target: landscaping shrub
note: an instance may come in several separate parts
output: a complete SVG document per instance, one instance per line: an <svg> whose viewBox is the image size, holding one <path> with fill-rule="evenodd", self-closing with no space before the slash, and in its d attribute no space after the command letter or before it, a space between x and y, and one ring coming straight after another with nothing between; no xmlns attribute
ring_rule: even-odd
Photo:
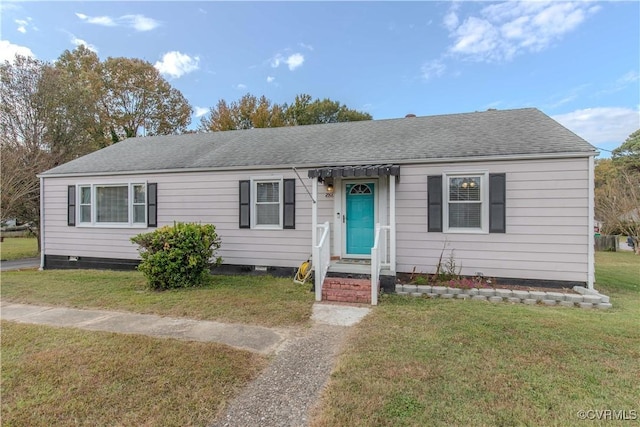
<svg viewBox="0 0 640 427"><path fill-rule="evenodd" d="M198 286L204 284L208 276L210 268L221 263L222 259L218 257L214 258L216 252L219 248L221 243L213 225L209 224L181 223L174 223L174 225L161 227L153 232L140 234L131 238L132 242L138 244L142 260L138 268L145 276L150 288L158 290Z"/></svg>

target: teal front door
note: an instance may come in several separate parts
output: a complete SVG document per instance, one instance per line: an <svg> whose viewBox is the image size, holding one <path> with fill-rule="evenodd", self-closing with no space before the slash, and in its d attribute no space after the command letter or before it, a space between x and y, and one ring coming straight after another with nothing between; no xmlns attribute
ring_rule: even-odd
<svg viewBox="0 0 640 427"><path fill-rule="evenodd" d="M375 200L374 195L375 183L355 183L346 185L346 249L347 255L370 255L374 240Z"/></svg>

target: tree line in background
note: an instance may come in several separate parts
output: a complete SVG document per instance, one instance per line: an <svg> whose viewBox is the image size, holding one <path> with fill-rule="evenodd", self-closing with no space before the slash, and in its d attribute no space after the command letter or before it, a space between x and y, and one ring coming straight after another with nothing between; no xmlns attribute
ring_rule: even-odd
<svg viewBox="0 0 640 427"><path fill-rule="evenodd" d="M216 106L211 108L208 116L202 117L198 131L221 131L245 129L320 124L366 120L372 120L371 114L351 109L345 105L329 99L319 99L313 100L309 94L301 94L296 96L292 104L275 104L263 96L259 98L250 94L246 94L238 100L229 104L223 99L218 102Z"/></svg>
<svg viewBox="0 0 640 427"><path fill-rule="evenodd" d="M597 160L595 171L595 212L596 218L603 222L602 233L607 234L619 234L631 237L634 242L636 253L640 255L640 128L629 136L621 146L612 151L611 159L601 159Z"/></svg>
<svg viewBox="0 0 640 427"><path fill-rule="evenodd" d="M16 218L22 222L32 222L34 234L39 231L39 182L36 175L58 165L130 137L186 133L194 110L181 92L169 84L151 63L136 58L108 58L103 61L91 50L81 46L72 51L65 51L53 64L27 57L16 56L12 62L6 61L0 65L0 155L2 162L0 173L0 214L2 219ZM372 119L369 114L350 109L336 101L315 99L306 94L297 95L292 104L275 104L263 96L258 98L248 93L239 100L229 103L221 99L201 121L198 131L205 132L268 127L290 126Z"/></svg>

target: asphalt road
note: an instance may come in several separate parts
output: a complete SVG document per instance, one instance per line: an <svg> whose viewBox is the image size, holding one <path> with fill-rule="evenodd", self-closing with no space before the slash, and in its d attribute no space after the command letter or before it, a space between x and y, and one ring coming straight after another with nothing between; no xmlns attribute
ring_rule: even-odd
<svg viewBox="0 0 640 427"><path fill-rule="evenodd" d="M25 269L38 268L40 265L40 258L25 258L23 259L7 261L0 261L0 271L5 271Z"/></svg>

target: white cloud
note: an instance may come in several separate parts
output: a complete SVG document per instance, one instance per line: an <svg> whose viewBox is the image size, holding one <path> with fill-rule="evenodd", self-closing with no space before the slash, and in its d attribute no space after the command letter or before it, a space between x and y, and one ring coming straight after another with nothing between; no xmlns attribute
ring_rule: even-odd
<svg viewBox="0 0 640 427"><path fill-rule="evenodd" d="M89 43L88 44L85 40L77 38L73 35L71 35L71 43L75 45L75 46L79 46L83 45L89 50L95 53L98 53L98 49L93 45Z"/></svg>
<svg viewBox="0 0 640 427"><path fill-rule="evenodd" d="M247 89L247 85L240 83L234 86L234 87L239 90L245 90Z"/></svg>
<svg viewBox="0 0 640 427"><path fill-rule="evenodd" d="M19 32L23 34L27 32L27 27L29 23L30 19L29 17L28 20L20 19L15 19L14 22L18 25L17 30Z"/></svg>
<svg viewBox="0 0 640 427"><path fill-rule="evenodd" d="M306 49L310 51L313 51L314 49L312 45L309 45L301 42L301 43L297 44L301 47Z"/></svg>
<svg viewBox="0 0 640 427"><path fill-rule="evenodd" d="M91 17L87 15L80 13L75 13L78 18L91 24L106 26L117 26L116 22L109 16L101 16Z"/></svg>
<svg viewBox="0 0 640 427"><path fill-rule="evenodd" d="M14 44L6 40L0 40L0 61L2 62L6 61L13 62L16 55L35 58L35 56L31 50L27 47Z"/></svg>
<svg viewBox="0 0 640 427"><path fill-rule="evenodd" d="M195 117L201 117L208 113L209 113L209 108L208 108L196 106L194 108L194 113Z"/></svg>
<svg viewBox="0 0 640 427"><path fill-rule="evenodd" d="M499 61L510 60L516 55L525 52L536 52L547 48L554 42L575 29L586 20L588 16L598 11L600 7L589 2L508 1L483 7L478 16L468 16L461 22L455 8L450 9L443 19L444 26L449 30L453 43L448 50L452 53L467 58L479 61Z"/></svg>
<svg viewBox="0 0 640 427"><path fill-rule="evenodd" d="M442 76L446 69L446 65L440 60L432 60L422 65L421 70L423 78L428 80L429 79Z"/></svg>
<svg viewBox="0 0 640 427"><path fill-rule="evenodd" d="M96 16L92 17L82 13L75 13L78 18L90 24L113 27L114 26L126 26L134 29L140 32L153 30L159 26L160 22L151 18L138 14L128 15L124 15L118 18L113 18L109 16Z"/></svg>
<svg viewBox="0 0 640 427"><path fill-rule="evenodd" d="M290 55L285 61L288 66L289 70L293 71L294 70L299 67L304 63L304 57L301 53L297 53Z"/></svg>
<svg viewBox="0 0 640 427"><path fill-rule="evenodd" d="M299 53L295 53L290 55L285 59L282 54L278 53L270 60L271 67L275 68L279 67L283 63L287 65L290 71L292 71L299 67L303 64L305 59L303 55Z"/></svg>
<svg viewBox="0 0 640 427"><path fill-rule="evenodd" d="M629 135L640 127L640 110L634 110L629 108L617 107L599 107L578 110L563 114L551 116L557 121L580 136L593 145L605 144L609 143L616 147L620 145Z"/></svg>
<svg viewBox="0 0 640 427"><path fill-rule="evenodd" d="M267 76L266 82L267 81L269 83L271 83L275 81L275 77L271 76Z"/></svg>
<svg viewBox="0 0 640 427"><path fill-rule="evenodd" d="M168 75L173 78L178 78L183 75L199 69L199 56L192 57L177 51L171 51L164 54L161 61L157 61L154 65L157 70L162 74Z"/></svg>
<svg viewBox="0 0 640 427"><path fill-rule="evenodd" d="M153 30L159 26L160 22L142 15L137 14L135 15L126 15L121 17L120 20L125 23L132 27L136 30L141 32Z"/></svg>

